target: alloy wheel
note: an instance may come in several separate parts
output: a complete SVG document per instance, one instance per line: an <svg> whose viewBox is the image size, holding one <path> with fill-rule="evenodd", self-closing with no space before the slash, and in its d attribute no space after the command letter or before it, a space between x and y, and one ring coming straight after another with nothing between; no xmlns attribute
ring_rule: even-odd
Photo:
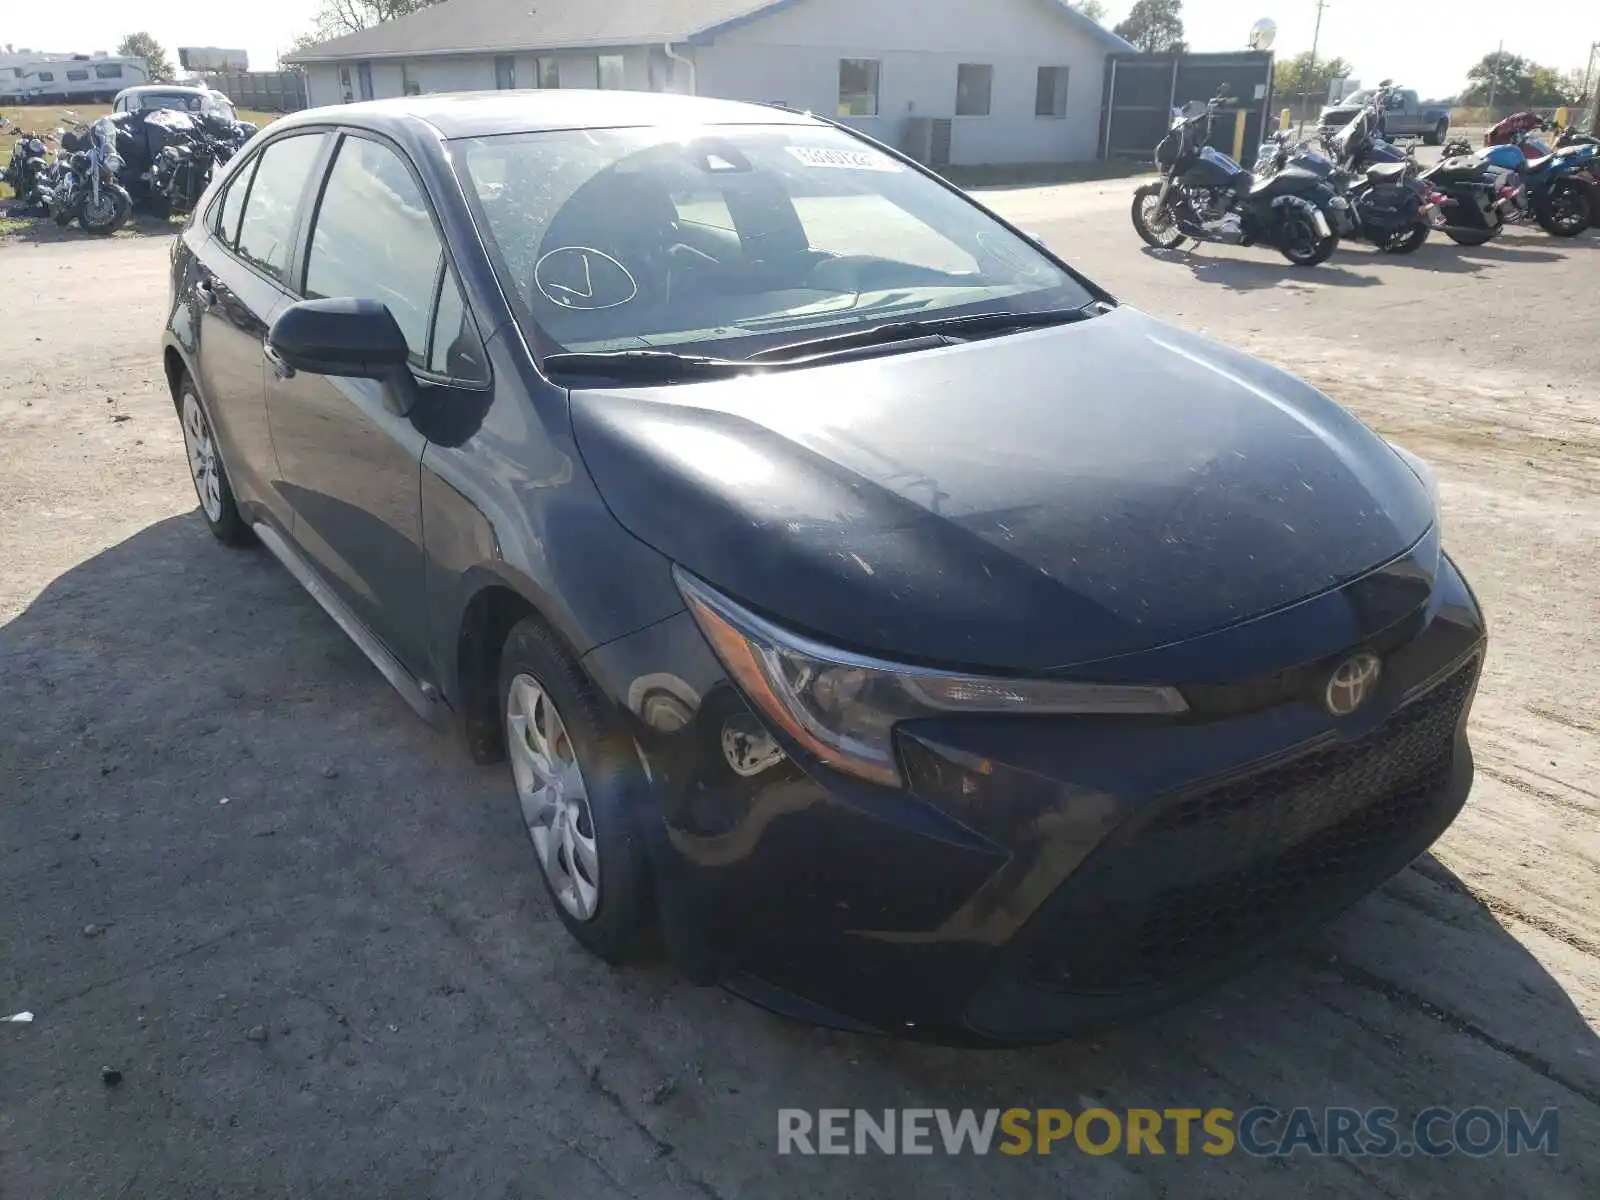
<svg viewBox="0 0 1600 1200"><path fill-rule="evenodd" d="M586 783L565 724L547 689L529 674L514 676L507 697L507 747L523 818L551 890L566 911L580 921L592 920L599 906L600 869L596 832Z"/></svg>
<svg viewBox="0 0 1600 1200"><path fill-rule="evenodd" d="M204 413L194 393L190 391L183 396L182 426L192 477L198 498L207 517L214 523L221 521L223 513L220 467L214 440Z"/></svg>

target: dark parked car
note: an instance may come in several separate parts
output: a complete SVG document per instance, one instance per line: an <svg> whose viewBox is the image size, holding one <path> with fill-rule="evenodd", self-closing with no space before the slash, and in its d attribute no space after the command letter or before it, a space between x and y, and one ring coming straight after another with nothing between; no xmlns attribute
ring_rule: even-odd
<svg viewBox="0 0 1600 1200"><path fill-rule="evenodd" d="M1170 1001L1342 910L1423 852L1460 810L1473 776L1465 729L1486 639L1477 603L1442 547L1430 473L1302 381L1127 307L931 173L829 122L777 109L670 96L571 91L415 98L305 112L274 124L220 174L174 251L165 361L206 521L223 543L265 542L429 721L460 726L476 760L505 758L556 911L577 940L608 961L626 957L648 925L687 974L792 1014L845 1027L982 1043L1046 1039Z"/></svg>

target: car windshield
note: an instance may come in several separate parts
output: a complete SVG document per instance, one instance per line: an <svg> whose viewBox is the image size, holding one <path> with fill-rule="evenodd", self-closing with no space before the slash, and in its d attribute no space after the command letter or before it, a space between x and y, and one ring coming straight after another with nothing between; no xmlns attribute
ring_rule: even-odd
<svg viewBox="0 0 1600 1200"><path fill-rule="evenodd" d="M1338 103L1345 105L1363 105L1370 102L1376 93L1372 88L1351 93Z"/></svg>
<svg viewBox="0 0 1600 1200"><path fill-rule="evenodd" d="M830 126L773 125L552 131L465 139L452 143L452 160L466 190L475 197L497 269L541 352L601 352L659 347L736 358L800 341L891 321L999 311L1017 313L1082 307L1098 296L1030 244L951 191L883 152Z"/></svg>
<svg viewBox="0 0 1600 1200"><path fill-rule="evenodd" d="M138 97L139 107L144 110L174 109L191 112L201 112L202 100L198 95L182 93L145 93Z"/></svg>

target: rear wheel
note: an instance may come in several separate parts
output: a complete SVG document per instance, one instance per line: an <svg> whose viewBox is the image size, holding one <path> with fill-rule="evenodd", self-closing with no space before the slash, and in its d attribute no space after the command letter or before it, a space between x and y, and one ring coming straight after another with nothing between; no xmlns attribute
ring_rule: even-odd
<svg viewBox="0 0 1600 1200"><path fill-rule="evenodd" d="M1306 267L1318 265L1326 261L1337 248L1339 240L1336 234L1322 235L1309 215L1299 210L1291 210L1285 215L1279 228L1279 250L1292 265Z"/></svg>
<svg viewBox="0 0 1600 1200"><path fill-rule="evenodd" d="M1484 245L1495 237L1495 231L1465 230L1446 229L1446 235L1458 244L1471 247Z"/></svg>
<svg viewBox="0 0 1600 1200"><path fill-rule="evenodd" d="M209 420L192 380L185 375L179 387L179 415L192 478L203 515L213 535L224 544L235 547L252 544L256 539L239 511L226 474Z"/></svg>
<svg viewBox="0 0 1600 1200"><path fill-rule="evenodd" d="M1187 239L1177 228L1177 218L1170 205L1162 212L1160 196L1163 184L1151 183L1141 187L1134 193L1131 210L1132 222L1140 237L1150 246L1160 249L1175 249Z"/></svg>
<svg viewBox="0 0 1600 1200"><path fill-rule="evenodd" d="M1553 236L1571 237L1588 230L1593 212L1589 196L1585 189L1575 183L1562 181L1540 195L1535 202L1535 215L1541 227Z"/></svg>
<svg viewBox="0 0 1600 1200"><path fill-rule="evenodd" d="M1378 242L1379 247L1383 252L1393 254L1409 254L1420 248L1427 240L1430 233L1430 226L1420 222L1408 229L1389 234Z"/></svg>

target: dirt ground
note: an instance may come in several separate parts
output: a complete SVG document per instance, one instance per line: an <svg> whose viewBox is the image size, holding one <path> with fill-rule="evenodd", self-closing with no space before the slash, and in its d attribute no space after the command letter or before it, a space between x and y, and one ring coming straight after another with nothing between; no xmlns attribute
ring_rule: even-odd
<svg viewBox="0 0 1600 1200"><path fill-rule="evenodd" d="M869 1040L792 1025L657 966L611 971L577 952L549 911L502 770L472 767L455 742L427 730L269 555L222 550L200 523L155 345L166 297L167 235L0 242L0 446L0 1016L31 1009L33 1024L0 1024L0 1197L609 1197L1180 1198L1600 1196L1600 401L1593 323L1600 237L1562 244L1530 231L1469 252L1444 242L1398 260L1352 246L1315 271L1295 272L1267 250L1147 253L1129 228L1126 181L982 193L1129 302L1299 371L1439 468L1447 541L1491 614L1492 648L1472 724L1480 771L1466 811L1431 854L1304 947L1168 1015L1052 1049L980 1054ZM1291 1106L1558 1108L1561 1153L1513 1158L1146 1156L777 1157L779 1107L1226 1107Z"/></svg>

